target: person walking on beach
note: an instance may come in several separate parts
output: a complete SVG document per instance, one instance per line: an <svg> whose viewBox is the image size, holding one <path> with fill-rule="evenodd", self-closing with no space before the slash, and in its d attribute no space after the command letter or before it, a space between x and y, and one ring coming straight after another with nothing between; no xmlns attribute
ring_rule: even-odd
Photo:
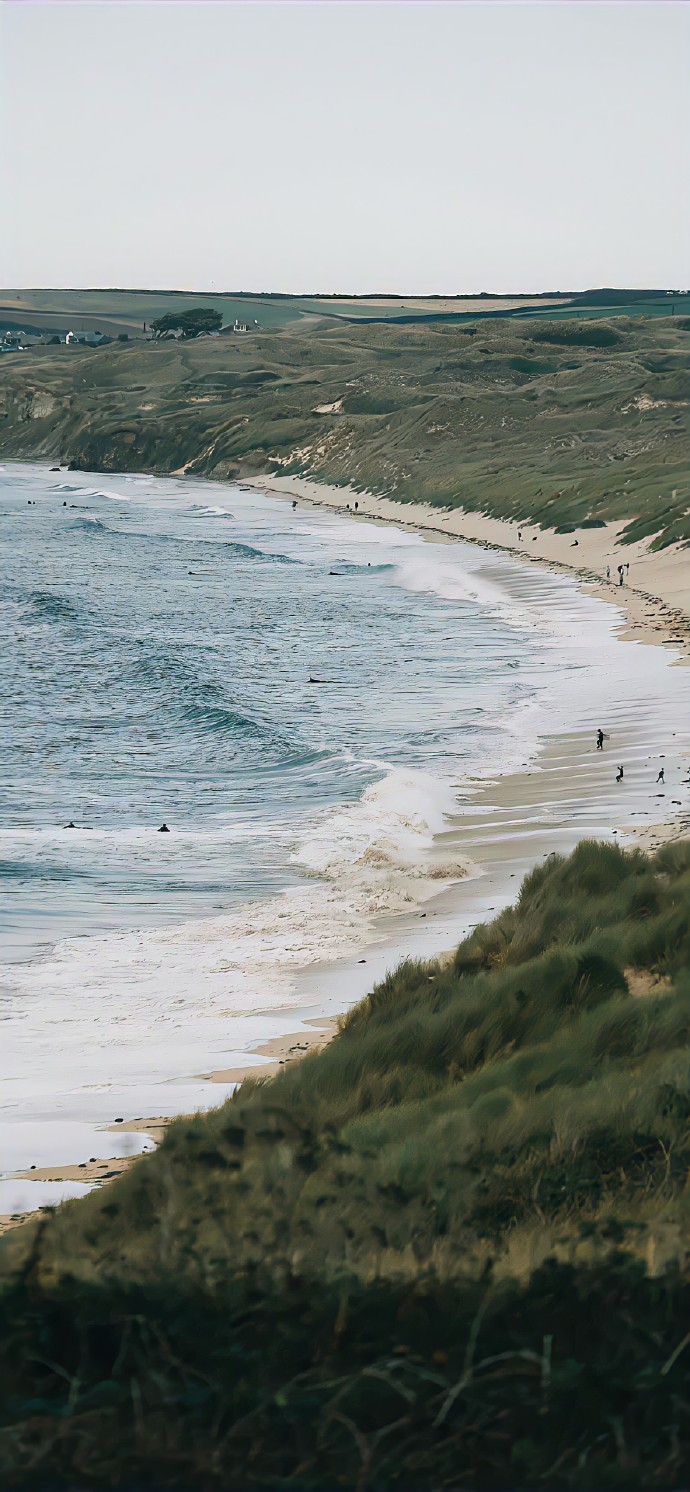
<svg viewBox="0 0 690 1492"><path fill-rule="evenodd" d="M622 782L624 775L624 770L622 764L618 768L618 772L616 778L616 782Z"/></svg>
<svg viewBox="0 0 690 1492"><path fill-rule="evenodd" d="M606 577L607 581L610 580L610 565L606 565Z"/></svg>
<svg viewBox="0 0 690 1492"><path fill-rule="evenodd" d="M604 733L600 727L597 732L596 749L600 751L603 749L603 743L605 738Z"/></svg>
<svg viewBox="0 0 690 1492"><path fill-rule="evenodd" d="M657 779L657 784L664 784L665 779L664 778L664 767L660 768Z"/></svg>
<svg viewBox="0 0 690 1492"><path fill-rule="evenodd" d="M619 586L623 586L624 582L624 572L622 564L619 568Z"/></svg>

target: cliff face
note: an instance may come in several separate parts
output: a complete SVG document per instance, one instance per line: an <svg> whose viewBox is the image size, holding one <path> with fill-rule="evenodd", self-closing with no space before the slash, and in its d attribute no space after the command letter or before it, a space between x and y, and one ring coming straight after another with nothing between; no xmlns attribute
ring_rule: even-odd
<svg viewBox="0 0 690 1492"><path fill-rule="evenodd" d="M4 457L49 457L87 470L185 471L226 480L269 470L302 472L407 499L462 506L553 526L594 517L635 520L635 538L657 533L663 543L690 538L688 463L688 409L690 405L690 339L681 321L619 318L615 323L479 323L476 328L323 327L180 343L112 345L94 351L81 347L40 348L0 359L0 436Z"/></svg>

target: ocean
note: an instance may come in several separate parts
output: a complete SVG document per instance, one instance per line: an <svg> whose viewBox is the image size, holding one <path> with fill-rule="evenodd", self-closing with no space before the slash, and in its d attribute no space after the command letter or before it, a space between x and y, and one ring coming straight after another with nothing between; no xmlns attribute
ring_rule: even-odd
<svg viewBox="0 0 690 1492"><path fill-rule="evenodd" d="M573 580L475 546L431 542L412 531L198 479L91 475L6 464L0 471L3 625L2 936L4 1175L26 1166L116 1154L116 1139L101 1127L119 1117L178 1112L223 1099L205 1080L266 1035L291 1028L289 1010L300 1002L298 971L369 947L378 931L479 870L470 857L441 853L438 836L479 783L530 767L545 735L609 721L642 691L649 710L665 710L675 686L664 651L619 642L616 608L583 595Z"/></svg>

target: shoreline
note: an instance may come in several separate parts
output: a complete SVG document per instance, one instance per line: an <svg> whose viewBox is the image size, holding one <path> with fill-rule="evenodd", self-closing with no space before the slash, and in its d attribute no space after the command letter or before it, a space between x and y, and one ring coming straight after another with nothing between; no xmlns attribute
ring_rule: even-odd
<svg viewBox="0 0 690 1492"><path fill-rule="evenodd" d="M355 517L399 526L508 553L522 560L574 576L584 591L623 609L627 616L619 634L626 639L659 644L674 643L683 653L682 663L690 663L690 546L674 545L665 550L650 551L651 539L627 545L617 545L618 538L630 520L608 523L598 529L577 529L569 535L456 507L445 511L428 504L399 501L345 486L339 487L304 477L268 475L238 479L237 486L337 511L351 511L355 501L359 506ZM618 562L631 565L623 587L614 582ZM579 552L576 563L571 553L576 535ZM607 563L611 570L611 581L604 578Z"/></svg>
<svg viewBox="0 0 690 1492"><path fill-rule="evenodd" d="M169 1127L179 1119L189 1117L182 1114L131 1119L105 1126L105 1132L143 1134L152 1141L150 1149L130 1154L60 1165L41 1166L15 1173L14 1180L32 1183L78 1183L97 1187L124 1174L162 1142ZM248 1061L233 1068L204 1075L209 1083L240 1085L246 1078L255 1078L263 1081L276 1075L286 1067L323 1048L337 1032L336 1019L315 1019L305 1017L302 1027L260 1044L247 1054ZM42 1203L31 1209L11 1214L0 1214L0 1237L18 1227L42 1210ZM299 1019L300 1013L292 1011L292 1019ZM258 1062L251 1062L252 1057L260 1058Z"/></svg>
<svg viewBox="0 0 690 1492"><path fill-rule="evenodd" d="M324 1045L336 1031L336 1020L325 1012L317 1020L312 1013L324 1003L321 984L329 982L331 1008L345 1008L345 999L339 1006L337 990L346 980L349 1004L360 998L385 972L385 960L392 943L397 945L397 959L407 956L437 957L440 944L455 946L466 933L459 908L461 886L465 918L476 913L478 921L488 919L513 897L512 883L542 851L573 847L562 844L572 804L592 809L584 789L582 760L588 755L586 770L591 773L591 745L582 735L569 741L559 735L542 738L536 759L526 769L474 783L460 812L438 838L445 850L474 857L481 842L484 865L479 875L446 887L425 910L384 916L374 956L361 959L358 954L302 971L303 1005L284 1012L289 1031L247 1051L247 1062L203 1076L208 1083L240 1083L245 1077L269 1078L291 1062ZM366 504L358 517L427 532L444 542L459 540L514 554L517 558L574 575L581 589L627 611L627 620L614 629L625 639L657 644L673 640L676 646L690 655L690 616L634 586L608 587L593 574L544 553L523 552L517 545L517 524L458 513L457 523L470 519L478 526L473 534L452 530L434 511L410 505L412 516L401 517L402 504L355 495L350 489L330 489L304 479L264 479L237 484L284 498L296 497L310 506L342 510L355 500ZM100 1185L126 1171L141 1154L37 1168L14 1176L25 1181L96 1183ZM673 820L632 825L620 834L650 849L689 832L688 814L681 805ZM116 1130L143 1132L157 1144L174 1118L125 1120ZM544 824L558 807L559 775L568 783L562 821ZM0 1233L18 1225L42 1206L39 1201L32 1211L0 1218ZM481 524L498 525L503 543L485 533ZM527 784L532 777L539 779L536 801ZM574 839L589 837L579 824ZM591 831L594 836L607 832L600 824ZM555 536L567 544L571 536ZM415 943L408 954L406 943Z"/></svg>

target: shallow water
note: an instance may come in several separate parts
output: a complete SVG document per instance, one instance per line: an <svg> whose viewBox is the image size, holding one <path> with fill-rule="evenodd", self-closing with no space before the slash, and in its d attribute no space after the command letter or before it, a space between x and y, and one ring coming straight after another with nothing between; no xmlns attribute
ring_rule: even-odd
<svg viewBox="0 0 690 1492"><path fill-rule="evenodd" d="M574 725L595 729L640 698L648 712L685 708L687 670L673 670L663 651L617 641L615 608L582 595L571 580L468 545L432 543L413 533L197 480L89 476L8 465L0 473L0 514L6 559L2 595L5 638L3 697L8 704L0 811L3 893L6 1170L41 1161L35 1123L64 1122L65 1162L113 1152L93 1131L116 1113L167 1113L209 1102L200 1074L229 1065L248 1044L290 1026L284 1009L296 1000L295 970L354 951L375 936L380 921L422 902L458 876L458 863L440 856L434 840L472 780L512 771L531 761L542 735Z"/></svg>

